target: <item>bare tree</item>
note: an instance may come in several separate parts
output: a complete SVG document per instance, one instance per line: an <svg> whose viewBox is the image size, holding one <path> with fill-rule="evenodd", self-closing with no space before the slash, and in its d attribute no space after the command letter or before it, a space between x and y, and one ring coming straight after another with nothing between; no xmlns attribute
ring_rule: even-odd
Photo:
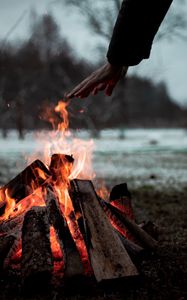
<svg viewBox="0 0 187 300"><path fill-rule="evenodd" d="M107 42L110 40L114 24L121 6L122 0L83 0L79 1L75 0L58 0L53 2L63 3L68 6L72 7L77 10L77 12L84 16L87 23L92 31L99 36L104 38ZM185 6L187 6L187 0L179 0L175 2L174 1L171 8L162 27L157 36L157 40L160 40L166 37L169 38L174 38L178 37L187 39L186 31L187 25L187 19L185 10Z"/></svg>

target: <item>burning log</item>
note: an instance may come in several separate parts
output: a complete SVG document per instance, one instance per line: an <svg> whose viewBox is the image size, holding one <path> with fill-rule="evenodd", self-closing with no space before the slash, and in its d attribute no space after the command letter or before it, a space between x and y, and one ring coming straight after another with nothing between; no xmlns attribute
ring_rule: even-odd
<svg viewBox="0 0 187 300"><path fill-rule="evenodd" d="M1 236L0 239L0 271L3 267L4 260L6 259L6 258L9 252L13 245L16 238L14 235L10 235L6 236Z"/></svg>
<svg viewBox="0 0 187 300"><path fill-rule="evenodd" d="M15 231L13 230L17 231L17 228L20 227L23 221L24 217L24 215L20 215L16 217L11 219L6 220L0 223L0 233L3 234L8 234L10 232Z"/></svg>
<svg viewBox="0 0 187 300"><path fill-rule="evenodd" d="M128 277L133 276L137 276L138 272L131 260L118 235L114 231L110 223L101 206L98 198L94 189L93 185L90 181L78 180L73 180L71 183L71 190L73 191L71 194L73 203L76 203L76 193L80 203L80 207L82 211L82 216L84 217L86 225L85 231L86 233L86 244L94 274L98 282L112 279Z"/></svg>
<svg viewBox="0 0 187 300"><path fill-rule="evenodd" d="M116 230L115 231L119 236L130 257L133 261L135 261L139 258L143 257L143 256L145 253L146 252L145 249L131 241L124 237L121 233Z"/></svg>
<svg viewBox="0 0 187 300"><path fill-rule="evenodd" d="M33 189L34 190L41 186L50 176L50 172L40 160L36 160L26 168L24 170L8 183L0 189L0 214L1 216L4 212L6 204L6 197L5 192L6 190L10 198L12 198L17 202L18 202L22 199L33 193Z"/></svg>
<svg viewBox="0 0 187 300"><path fill-rule="evenodd" d="M22 230L22 268L23 282L25 287L38 288L49 282L51 278L53 266L52 256L49 237L49 225L45 207L32 207L26 214L24 220Z"/></svg>
<svg viewBox="0 0 187 300"><path fill-rule="evenodd" d="M100 202L103 208L108 216L113 222L118 224L122 229L126 230L126 227L143 245L147 248L153 250L157 247L157 241L155 240L147 233L141 228L132 220L131 220L126 216L122 213L115 207L105 201L101 199L100 198Z"/></svg>
<svg viewBox="0 0 187 300"><path fill-rule="evenodd" d="M126 183L122 183L124 184L121 184L114 186L110 194L110 198L109 200L112 205L116 207L123 213L131 219L133 220L135 219L134 216L131 201L131 194L129 191Z"/></svg>
<svg viewBox="0 0 187 300"><path fill-rule="evenodd" d="M70 232L68 225L59 206L59 201L54 190L52 186L49 185L45 187L45 192L46 190L45 196L44 196L47 208L49 218L51 225L53 225L57 233L60 243L61 249L64 255L64 261L65 267L64 274L65 278L68 278L80 275L84 274L83 273L83 267L80 256Z"/></svg>
<svg viewBox="0 0 187 300"><path fill-rule="evenodd" d="M117 185L113 187L110 193L110 201L115 201L117 199L121 199L119 198L125 197L131 199L131 195L130 191L129 191L126 183L122 183L122 184Z"/></svg>

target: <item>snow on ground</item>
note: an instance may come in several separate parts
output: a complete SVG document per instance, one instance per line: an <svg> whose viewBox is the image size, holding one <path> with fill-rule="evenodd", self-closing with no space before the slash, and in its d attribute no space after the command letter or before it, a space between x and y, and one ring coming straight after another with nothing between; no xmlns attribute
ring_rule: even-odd
<svg viewBox="0 0 187 300"><path fill-rule="evenodd" d="M119 178L120 181L126 181L133 185L142 185L153 184L157 186L165 186L169 187L174 185L179 187L187 184L187 131L181 129L169 130L151 129L147 130L141 129L130 129L123 132L118 130L105 130L101 132L100 138L94 140L95 145L95 149L93 157L93 164L97 177L111 180ZM15 131L11 131L7 139L0 138L0 185L13 177L27 165L27 157L36 152L36 149L42 153L44 144L39 145L35 137L36 133L30 132L26 134L26 138L22 141L18 140ZM85 131L77 131L73 133L79 138L90 139L89 133Z"/></svg>

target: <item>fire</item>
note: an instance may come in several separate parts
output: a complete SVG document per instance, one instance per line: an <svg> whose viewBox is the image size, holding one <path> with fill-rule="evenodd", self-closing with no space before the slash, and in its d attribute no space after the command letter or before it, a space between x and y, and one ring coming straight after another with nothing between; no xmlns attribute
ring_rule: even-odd
<svg viewBox="0 0 187 300"><path fill-rule="evenodd" d="M60 180L56 182L55 188L61 204L65 208L64 211L65 215L70 213L72 209L72 204L68 192L69 181L74 178L87 179L93 179L95 175L92 168L92 156L94 145L92 140L85 141L74 137L69 129L69 118L67 109L68 103L61 100L53 110L49 109L46 110L46 117L52 126L53 130L47 134L45 132L41 133L37 136L38 144L42 146L42 151L43 149L42 158L36 150L35 154L28 158L28 163L32 161L40 156L46 165L49 166L51 156L56 153L64 154L69 156L73 155L74 161L73 165L71 165L67 162L55 167L58 169ZM17 204L15 199L11 198L8 194L8 190L5 191L5 195L6 206L4 214L0 218L0 222L16 216L25 212L34 205L38 205L42 206L45 205L42 196L41 189L34 190L34 181L31 185L32 194L21 201ZM46 180L46 176L43 170L36 168L35 173L36 177ZM2 202L1 198L0 202Z"/></svg>
<svg viewBox="0 0 187 300"><path fill-rule="evenodd" d="M53 185L59 200L61 210L65 217L71 232L73 238L76 244L85 265L89 263L86 247L81 234L75 220L70 217L73 212L73 206L68 191L70 180L77 178L82 179L93 179L95 175L92 168L92 157L94 146L93 140L86 141L74 137L72 133L69 129L69 118L67 109L68 103L60 101L52 112L51 109L47 109L46 113L48 121L51 123L53 130L47 133L45 132L39 134L38 139L38 143L41 149L42 147L42 154L37 152L27 160L29 162L39 157L40 157L52 174ZM33 206L44 206L44 196L42 188L34 189L34 181L31 185L31 190L33 193L16 204L16 199L12 199L9 195L7 189L5 192L6 204L5 213L0 219L2 221L24 214ZM54 258L59 258L63 259L59 244L56 238L54 227L51 227L50 232L50 238L51 246ZM46 180L46 175L40 168L36 168L35 172L36 178ZM55 161L54 166L50 160L53 154L57 154L60 158L59 161ZM62 158L66 156L72 157L73 163L72 162ZM100 189L100 196L104 195ZM18 256L20 256L21 250L20 248ZM104 189L104 193L106 196L106 192ZM89 270L88 265L86 270Z"/></svg>
<svg viewBox="0 0 187 300"><path fill-rule="evenodd" d="M14 199L10 197L8 193L8 189L5 190L6 204L5 211L2 217L0 217L0 221L5 220L7 220L10 216L12 212L14 212L16 205L16 203Z"/></svg>
<svg viewBox="0 0 187 300"><path fill-rule="evenodd" d="M68 113L66 108L68 105L69 104L61 101L60 101L56 107L55 108L55 112L59 112L61 117L63 121L62 122L58 124L58 130L63 132L64 131L68 129L69 125Z"/></svg>
<svg viewBox="0 0 187 300"><path fill-rule="evenodd" d="M35 169L36 177L38 173L38 177L43 179L44 180L48 179L46 177L46 173L45 175L44 171L39 168L37 168Z"/></svg>

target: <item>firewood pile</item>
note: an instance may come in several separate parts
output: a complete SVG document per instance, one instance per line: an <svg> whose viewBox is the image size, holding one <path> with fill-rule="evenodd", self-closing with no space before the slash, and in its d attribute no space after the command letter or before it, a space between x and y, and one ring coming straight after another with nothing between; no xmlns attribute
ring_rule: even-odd
<svg viewBox="0 0 187 300"><path fill-rule="evenodd" d="M6 272L13 269L21 274L23 286L41 285L45 286L51 282L55 276L59 276L61 283L69 279L88 276L100 283L113 280L140 276L135 262L139 258L144 257L145 253L154 251L157 246L157 231L155 225L151 222L140 224L136 224L131 202L131 196L125 183L116 186L112 189L109 199L102 199L97 193L92 182L88 180L79 179L67 180L72 165L74 160L72 156L60 154L53 154L49 168L39 160L35 161L8 183L0 189L0 268L1 276ZM60 200L63 193L64 200Z"/></svg>

